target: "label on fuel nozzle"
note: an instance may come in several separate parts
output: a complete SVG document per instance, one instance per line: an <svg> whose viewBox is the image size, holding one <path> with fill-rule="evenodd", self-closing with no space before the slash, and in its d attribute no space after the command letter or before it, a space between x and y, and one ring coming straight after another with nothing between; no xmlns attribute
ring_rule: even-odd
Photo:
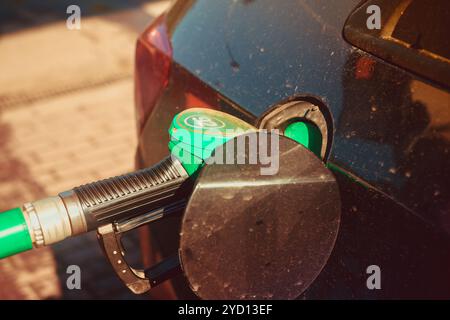
<svg viewBox="0 0 450 320"><path fill-rule="evenodd" d="M240 119L226 113L210 109L202 108L192 108L184 111L175 116L169 129L170 140L169 147L172 154L177 157L188 172L190 174L209 157L216 147L223 144L232 138L250 131L256 131L255 127Z"/></svg>

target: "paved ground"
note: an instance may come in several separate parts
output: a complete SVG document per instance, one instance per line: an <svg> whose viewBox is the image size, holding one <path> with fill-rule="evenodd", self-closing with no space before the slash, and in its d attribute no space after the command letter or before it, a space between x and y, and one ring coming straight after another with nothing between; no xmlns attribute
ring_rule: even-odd
<svg viewBox="0 0 450 320"><path fill-rule="evenodd" d="M82 29L78 31L67 31L64 21L47 17L22 24L13 19L0 24L0 131L0 211L27 201L54 194L76 185L132 170L136 142L134 121L132 77L134 46L137 34L158 14L167 7L168 1L141 1L128 8L107 12L101 15L90 14L84 18L82 5ZM72 239L45 249L29 252L0 261L0 299L95 298L117 299L122 298L141 298L130 294L116 278L100 251L93 233ZM82 290L68 290L65 285L67 276L66 267L72 264L80 265L82 274ZM125 246L132 248L129 260L135 264L139 263L138 240L135 234L126 239ZM34 17L31 8L22 8L22 15Z"/></svg>

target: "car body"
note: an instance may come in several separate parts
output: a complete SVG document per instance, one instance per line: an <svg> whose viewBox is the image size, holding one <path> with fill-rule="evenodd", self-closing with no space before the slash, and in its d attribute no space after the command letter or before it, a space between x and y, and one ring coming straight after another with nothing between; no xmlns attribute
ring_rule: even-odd
<svg viewBox="0 0 450 320"><path fill-rule="evenodd" d="M450 297L450 114L448 37L442 36L445 17L450 17L449 6L443 0L427 7L441 13L434 19L423 19L424 23L418 23L417 13L430 14L414 1L378 1L383 25L393 26L390 31L368 29L365 23L371 12L367 9L374 1L344 0L253 0L181 0L174 3L168 12L157 19L139 38L136 51L136 103L139 143L136 160L138 167L151 166L167 155L168 128L174 115L187 107L207 107L227 112L259 127L265 116L292 101L305 101L319 107L326 120L326 149L322 156L339 183L342 206L341 226L333 252L319 276L299 298L312 299L446 298ZM142 231L142 243L147 265L176 251L178 247L179 220L173 219L160 222ZM185 279L181 276L156 291L156 298L195 298ZM381 289L370 290L366 284L372 264L378 266L381 272ZM412 24L422 28L417 39L408 44Z"/></svg>

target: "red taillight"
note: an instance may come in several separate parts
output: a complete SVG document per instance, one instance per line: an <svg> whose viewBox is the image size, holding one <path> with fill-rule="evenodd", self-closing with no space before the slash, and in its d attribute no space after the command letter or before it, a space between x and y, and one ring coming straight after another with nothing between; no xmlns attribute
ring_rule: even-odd
<svg viewBox="0 0 450 320"><path fill-rule="evenodd" d="M144 33L139 38L137 42L135 68L135 103L138 131L141 131L146 120L153 109L159 97L168 84L169 78L172 55L172 49L165 22L165 14L156 19Z"/></svg>

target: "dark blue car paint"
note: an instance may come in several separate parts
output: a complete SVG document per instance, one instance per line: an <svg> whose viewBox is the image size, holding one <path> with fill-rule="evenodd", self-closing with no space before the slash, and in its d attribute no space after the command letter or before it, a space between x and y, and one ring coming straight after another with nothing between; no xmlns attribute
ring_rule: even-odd
<svg viewBox="0 0 450 320"><path fill-rule="evenodd" d="M332 114L335 129L329 162L341 169L335 172L340 186L343 206L341 228L332 257L316 281L303 296L307 298L347 298L450 297L450 213L450 169L448 125L450 121L448 90L361 51L345 41L342 32L346 20L359 1L351 0L284 0L280 1L262 0L199 0L194 1L187 12L169 27L173 49L172 85L167 89L148 122L141 136L140 152L144 155L144 164L150 164L160 156L158 151L149 156L146 145L157 137L162 142L158 150L163 154L167 126L177 107L166 102L174 99L179 74L189 74L216 91L227 100L245 110L250 116L237 110L233 112L253 122L275 104L295 94L310 95L321 99ZM176 236L169 240L169 234L176 234L177 224L162 226L154 233L163 253L169 253L177 248ZM383 290L368 290L365 282L367 278L366 269L371 264L380 265L383 277ZM371 61L368 70L358 77L358 64L365 59ZM356 184L348 175L362 182Z"/></svg>

